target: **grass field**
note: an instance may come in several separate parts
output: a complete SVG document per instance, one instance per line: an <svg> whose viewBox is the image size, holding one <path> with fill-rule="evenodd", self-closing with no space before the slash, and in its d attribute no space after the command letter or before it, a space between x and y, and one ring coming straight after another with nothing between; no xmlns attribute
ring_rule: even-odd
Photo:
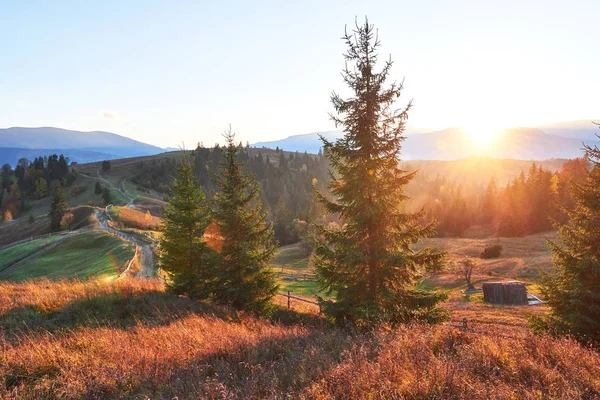
<svg viewBox="0 0 600 400"><path fill-rule="evenodd" d="M32 254L42 248L62 238L62 236L53 236L46 238L38 239L10 247L4 250L0 251L0 271L12 264Z"/></svg>
<svg viewBox="0 0 600 400"><path fill-rule="evenodd" d="M437 238L427 239L423 244L437 249L447 251L448 269L441 273L430 276L421 282L421 287L428 289L457 290L466 288L466 284L463 278L454 270L454 264L466 256L471 257L476 264L473 274L472 279L476 285L484 281L497 280L519 280L530 284L530 292L536 288L535 284L539 282L542 272L551 272L553 268L552 257L547 245L547 240L559 240L556 230L543 233L517 238L488 238L484 239L456 238ZM486 245L499 244L503 247L502 253L499 258L484 260L479 258L481 252Z"/></svg>
<svg viewBox="0 0 600 400"><path fill-rule="evenodd" d="M135 253L135 249L133 245L119 238L103 232L94 231L76 235L66 239L51 249L43 252L38 256L33 257L13 270L9 271L2 279L13 281L20 281L45 278L53 280L62 279L86 279L99 276L116 276L124 269Z"/></svg>
<svg viewBox="0 0 600 400"><path fill-rule="evenodd" d="M308 257L305 251L297 244L279 247L271 264L272 269L277 275L281 293L289 291L294 295L306 297L314 297L318 295L323 295L320 291L317 283L314 277L314 273L310 267Z"/></svg>
<svg viewBox="0 0 600 400"><path fill-rule="evenodd" d="M455 267L455 263L467 256L472 258L477 265L474 270L472 278L477 287L482 281L497 280L517 280L524 281L528 286L529 293L539 294L536 283L540 280L541 272L552 272L552 256L547 246L547 240L559 240L556 231L551 231L519 238L433 238L425 240L420 246L432 247L447 252L447 269L435 275L428 275L418 284L418 288L426 290L440 290L456 294L466 287L466 283ZM271 265L273 270L277 273L281 291L287 292L289 290L294 294L307 297L313 297L323 294L319 289L305 252L296 244L279 248ZM481 251L489 244L499 244L504 247L500 258L484 260L479 258ZM473 295L472 300L480 299L481 295ZM290 280L293 276L297 280Z"/></svg>
<svg viewBox="0 0 600 400"><path fill-rule="evenodd" d="M125 279L117 281L106 280L9 283L0 284L0 398L121 398L236 399L259 398L335 399L358 398L387 399L592 399L600 397L600 354L571 340L533 336L523 321L511 308L501 307L482 309L481 322L466 330L454 327L453 323L437 326L414 325L380 330L364 334L333 327L318 317L278 310L270 319L262 319L166 293L158 280Z"/></svg>

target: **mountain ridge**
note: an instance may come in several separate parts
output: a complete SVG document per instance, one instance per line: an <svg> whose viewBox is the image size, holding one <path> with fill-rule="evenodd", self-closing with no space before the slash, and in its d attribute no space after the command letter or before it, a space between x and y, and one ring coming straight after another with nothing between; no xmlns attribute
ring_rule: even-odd
<svg viewBox="0 0 600 400"><path fill-rule="evenodd" d="M488 156L498 158L509 158L529 160L534 160L556 158L574 158L583 156L583 145L600 145L600 139L595 135L600 134L600 128L588 121L578 120L544 125L540 127L521 127L504 129L484 145L480 145L464 128L449 128L423 133L406 132L406 139L403 144L402 155L404 159L454 160L472 156ZM287 138L273 141L254 143L253 147L266 147L273 148L278 147L285 150L316 153L321 149L322 145L319 139L319 134L323 134L328 140L334 140L342 136L341 130L294 135Z"/></svg>
<svg viewBox="0 0 600 400"><path fill-rule="evenodd" d="M112 159L159 154L165 151L161 148L110 132L100 131L90 131L86 132L53 127L13 127L0 129L0 163L15 165L21 157L30 159L55 153L64 155L73 161L81 163Z"/></svg>

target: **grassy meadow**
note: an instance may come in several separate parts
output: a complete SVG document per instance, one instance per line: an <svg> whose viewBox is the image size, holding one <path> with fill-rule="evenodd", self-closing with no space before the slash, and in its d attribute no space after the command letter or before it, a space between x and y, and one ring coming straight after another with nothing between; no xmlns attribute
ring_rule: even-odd
<svg viewBox="0 0 600 400"><path fill-rule="evenodd" d="M12 281L21 281L33 279L48 279L52 280L67 279L86 279L99 276L117 276L125 269L127 264L133 257L135 253L134 246L118 237L99 231L93 231L72 236L63 240L54 247L31 258L3 275L2 279Z"/></svg>
<svg viewBox="0 0 600 400"><path fill-rule="evenodd" d="M5 268L29 256L52 243L62 238L62 236L57 235L52 237L38 239L30 241L10 247L4 250L0 251L0 272Z"/></svg>
<svg viewBox="0 0 600 400"><path fill-rule="evenodd" d="M279 310L269 319L258 319L222 308L165 293L159 280L124 279L117 281L93 280L89 281L0 283L0 398L132 398L227 399L266 398L333 399L349 398L458 399L543 399L548 398L593 399L600 396L600 354L571 340L532 336L523 317L510 307L485 308L486 320L464 331L451 322L435 327L415 325L362 334L333 327L314 315Z"/></svg>
<svg viewBox="0 0 600 400"><path fill-rule="evenodd" d="M323 295L320 291L314 275L314 272L310 266L309 259L305 250L302 249L298 243L292 245L284 246L279 248L271 264L272 269L276 273L281 292L285 292L290 291L292 295L303 297L314 297L317 295Z"/></svg>

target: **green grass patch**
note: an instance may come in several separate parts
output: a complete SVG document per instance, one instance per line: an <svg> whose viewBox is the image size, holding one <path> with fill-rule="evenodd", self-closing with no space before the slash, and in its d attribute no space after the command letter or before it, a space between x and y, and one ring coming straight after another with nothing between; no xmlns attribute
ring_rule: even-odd
<svg viewBox="0 0 600 400"><path fill-rule="evenodd" d="M58 235L46 238L38 239L10 247L0 252L0 271L16 262L25 258L42 248L63 237Z"/></svg>
<svg viewBox="0 0 600 400"><path fill-rule="evenodd" d="M309 258L304 249L301 248L299 244L294 244L281 247L277 250L274 258L271 264L273 271L277 274L281 292L291 291L295 295L307 297L323 296L323 293L319 290L319 286L314 276L314 271L310 268ZM297 277L297 280L285 280L284 277Z"/></svg>
<svg viewBox="0 0 600 400"><path fill-rule="evenodd" d="M284 292L291 291L291 295L297 295L305 297L316 297L317 295L325 297L323 293L320 291L319 286L315 279L300 279L296 281L288 281L281 279L277 279L280 286L280 292Z"/></svg>
<svg viewBox="0 0 600 400"><path fill-rule="evenodd" d="M110 194L111 204L116 205L123 205L128 204L129 201L121 192L114 189L110 189Z"/></svg>
<svg viewBox="0 0 600 400"><path fill-rule="evenodd" d="M276 252L275 256L271 264L274 270L279 271L283 268L284 271L289 270L299 273L312 273L309 266L309 259L304 250L297 244L280 247Z"/></svg>
<svg viewBox="0 0 600 400"><path fill-rule="evenodd" d="M66 239L53 248L34 257L5 275L2 279L17 281L45 278L53 280L64 279L86 279L99 276L118 276L124 269L135 253L135 249L133 245L115 236L102 232L87 232Z"/></svg>

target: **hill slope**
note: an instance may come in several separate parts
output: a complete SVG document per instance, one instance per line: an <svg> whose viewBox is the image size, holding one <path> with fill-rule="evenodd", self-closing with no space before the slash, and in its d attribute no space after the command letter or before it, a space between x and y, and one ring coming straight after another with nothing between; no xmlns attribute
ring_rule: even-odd
<svg viewBox="0 0 600 400"><path fill-rule="evenodd" d="M35 279L85 279L104 275L117 276L125 269L127 264L135 254L135 250L131 244L118 237L99 231L92 231L68 237L60 241L57 246L33 256L23 263L14 268L5 271L0 275L0 280L19 281ZM8 252L13 248L2 251L0 255Z"/></svg>
<svg viewBox="0 0 600 400"><path fill-rule="evenodd" d="M0 284L0 333L0 347L3 351L0 366L0 398L177 398L181 399L216 398L236 399L259 398L338 399L342 398L485 399L597 398L600 394L600 354L569 340L532 336L528 331L523 313L514 307L481 307L482 313L492 312L494 318L465 330L452 326L413 326L362 334L325 326L318 318L280 310L269 322L166 293L158 280L124 280L109 282L59 282ZM293 318L309 321L301 325L292 323ZM285 317L288 323L274 323Z"/></svg>

